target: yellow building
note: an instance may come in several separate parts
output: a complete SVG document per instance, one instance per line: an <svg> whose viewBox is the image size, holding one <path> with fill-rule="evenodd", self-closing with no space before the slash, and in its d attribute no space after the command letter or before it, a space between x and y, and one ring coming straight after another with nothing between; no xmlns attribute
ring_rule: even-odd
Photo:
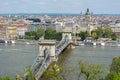
<svg viewBox="0 0 120 80"><path fill-rule="evenodd" d="M8 39L16 39L17 35L17 27L15 26L8 26L6 30L6 35Z"/></svg>

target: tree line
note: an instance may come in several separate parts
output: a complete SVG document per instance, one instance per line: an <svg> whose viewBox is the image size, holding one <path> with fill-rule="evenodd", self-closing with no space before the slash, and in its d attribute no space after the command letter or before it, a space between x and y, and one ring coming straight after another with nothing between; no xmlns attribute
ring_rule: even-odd
<svg viewBox="0 0 120 80"><path fill-rule="evenodd" d="M57 31L51 28L46 28L46 31L44 28L40 28L36 31L30 31L25 33L25 39L28 39L37 40L43 36L44 36L45 39L52 39L61 40L62 38L62 33L60 32L55 32Z"/></svg>
<svg viewBox="0 0 120 80"><path fill-rule="evenodd" d="M41 37L44 36L45 39L52 39L61 40L62 38L62 33L60 32L55 32L57 31L51 28L46 28L46 31L44 28L40 28L36 31L32 31L26 32L24 38L27 39L37 40ZM90 37L94 40L96 40L100 38L110 38L112 40L116 40L117 39L117 35L110 29L112 28L98 28L92 31L91 32L91 33L86 32L88 31L83 32L85 31L78 32L80 33L78 34L81 39L82 42L84 40L88 37ZM20 39L24 37L19 37Z"/></svg>
<svg viewBox="0 0 120 80"><path fill-rule="evenodd" d="M80 36L82 41L86 39L88 37L92 37L93 40L96 40L100 38L109 38L113 40L116 40L117 39L117 35L110 29L112 28L98 28L95 30L91 31L91 34L89 34L86 30L85 32L81 31L79 34L79 36Z"/></svg>

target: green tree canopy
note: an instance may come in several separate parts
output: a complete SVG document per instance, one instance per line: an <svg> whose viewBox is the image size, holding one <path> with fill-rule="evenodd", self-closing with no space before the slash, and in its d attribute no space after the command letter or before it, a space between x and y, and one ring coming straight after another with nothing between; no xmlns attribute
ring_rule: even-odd
<svg viewBox="0 0 120 80"><path fill-rule="evenodd" d="M62 33L58 32L57 32L51 28L47 28L45 32L45 39L52 39L61 40L62 38Z"/></svg>
<svg viewBox="0 0 120 80"><path fill-rule="evenodd" d="M77 80L80 80L81 75L84 74L86 76L86 80L99 80L98 76L99 74L103 74L104 72L102 65L92 64L89 63L85 61L81 60L80 61L79 63L80 69L79 79Z"/></svg>
<svg viewBox="0 0 120 80"><path fill-rule="evenodd" d="M112 40L116 40L117 37L115 33L114 34L112 30L110 29L112 28L96 28L98 29L94 30L91 32L92 36L93 39L104 38L111 38Z"/></svg>
<svg viewBox="0 0 120 80"><path fill-rule="evenodd" d="M86 39L88 36L89 38L89 34L86 30L85 32L81 31L79 34L79 36L80 36L82 41Z"/></svg>
<svg viewBox="0 0 120 80"><path fill-rule="evenodd" d="M120 80L120 57L116 57L112 60L112 64L110 66L110 73L107 75L105 80Z"/></svg>
<svg viewBox="0 0 120 80"><path fill-rule="evenodd" d="M61 74L63 71L63 70L62 66L59 65L55 63L53 63L47 71L46 69L44 76L46 76L41 79L44 80L64 80Z"/></svg>
<svg viewBox="0 0 120 80"><path fill-rule="evenodd" d="M46 30L43 28L39 28L36 32L34 31L26 32L25 34L25 38L28 39L33 39L37 40L41 37L44 37L46 39L52 39L61 40L62 38L62 33L58 32L57 33L54 29L50 28L46 28Z"/></svg>
<svg viewBox="0 0 120 80"><path fill-rule="evenodd" d="M39 28L36 33L35 38L37 41L40 37L44 36L45 32L44 28Z"/></svg>
<svg viewBox="0 0 120 80"><path fill-rule="evenodd" d="M0 78L0 80L12 80L8 77L2 77L4 78Z"/></svg>
<svg viewBox="0 0 120 80"><path fill-rule="evenodd" d="M120 71L120 57L115 57L114 59L113 57L112 63L110 67L110 71L115 71L113 72L119 73Z"/></svg>

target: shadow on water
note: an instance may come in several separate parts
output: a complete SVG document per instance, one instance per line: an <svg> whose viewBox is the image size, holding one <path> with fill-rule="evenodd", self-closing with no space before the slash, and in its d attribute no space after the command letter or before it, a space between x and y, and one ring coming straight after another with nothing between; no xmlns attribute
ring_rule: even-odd
<svg viewBox="0 0 120 80"><path fill-rule="evenodd" d="M58 64L63 65L64 62L70 54L70 51L71 53L72 49L66 49L66 50L62 52L63 53L59 55L59 58L57 62Z"/></svg>
<svg viewBox="0 0 120 80"><path fill-rule="evenodd" d="M63 67L63 71L62 75L64 79L65 80L70 80L71 77L68 76L72 73L70 72L74 72L72 67L68 66L70 65L66 66L68 64L69 60L68 60L71 56L73 49L69 49L71 48L67 49L66 50L62 52L63 53L59 55L59 59L57 63L61 65Z"/></svg>

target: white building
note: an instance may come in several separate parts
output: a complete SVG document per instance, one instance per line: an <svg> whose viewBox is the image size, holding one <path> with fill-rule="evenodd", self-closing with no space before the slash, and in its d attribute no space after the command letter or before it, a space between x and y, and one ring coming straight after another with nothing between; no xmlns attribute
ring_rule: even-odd
<svg viewBox="0 0 120 80"><path fill-rule="evenodd" d="M27 32L27 25L25 24L20 24L22 25L18 25L17 30L18 37L19 36L24 37L25 36L25 32Z"/></svg>

